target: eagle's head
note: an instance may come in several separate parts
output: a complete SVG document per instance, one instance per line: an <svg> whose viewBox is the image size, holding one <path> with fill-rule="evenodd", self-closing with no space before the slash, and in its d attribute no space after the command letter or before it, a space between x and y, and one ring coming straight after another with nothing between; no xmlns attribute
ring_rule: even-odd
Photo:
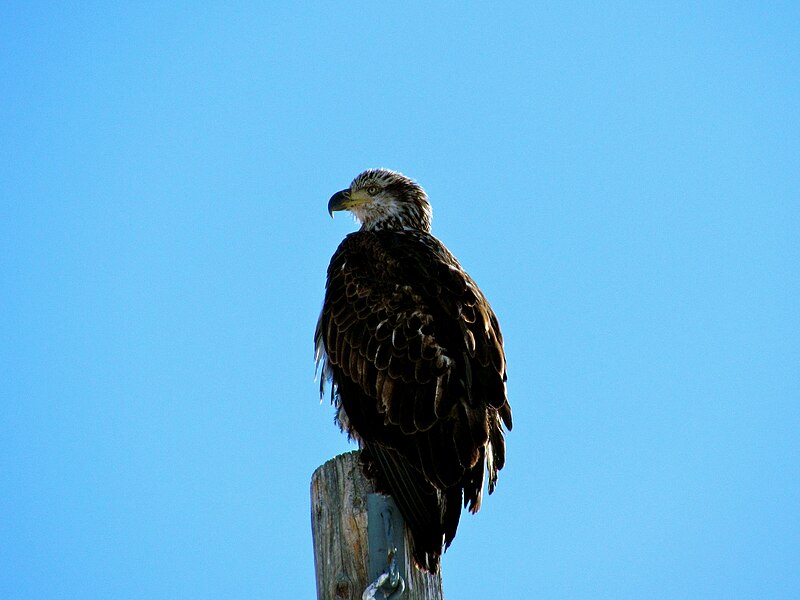
<svg viewBox="0 0 800 600"><path fill-rule="evenodd" d="M416 182L400 173L385 169L370 169L360 174L354 179L349 188L338 192L332 196L328 204L329 214L341 210L349 210L361 224L363 230L398 229L415 229L430 232L432 213L425 191Z"/></svg>

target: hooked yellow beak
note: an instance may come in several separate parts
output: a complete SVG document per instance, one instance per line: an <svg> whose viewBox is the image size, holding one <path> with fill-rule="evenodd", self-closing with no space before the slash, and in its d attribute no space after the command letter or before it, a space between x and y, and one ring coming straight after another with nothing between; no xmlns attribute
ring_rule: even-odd
<svg viewBox="0 0 800 600"><path fill-rule="evenodd" d="M335 193L330 199L328 203L328 212L332 217L334 211L348 210L354 206L360 205L370 201L371 199L368 195L360 190L351 195L349 188Z"/></svg>

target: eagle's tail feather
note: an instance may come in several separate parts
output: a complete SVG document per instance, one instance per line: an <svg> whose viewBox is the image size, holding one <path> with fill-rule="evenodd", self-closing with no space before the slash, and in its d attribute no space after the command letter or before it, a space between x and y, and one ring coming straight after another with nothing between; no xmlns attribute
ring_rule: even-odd
<svg viewBox="0 0 800 600"><path fill-rule="evenodd" d="M374 443L366 442L362 450L362 461L371 477L377 479L379 489L392 495L404 518L410 535L412 557L418 565L432 573L438 573L443 546L450 543L455 534L460 514L461 506L460 488L455 488L459 498L451 499L451 492L444 495L426 480L424 475L409 465L393 450ZM373 460L378 469L371 469L370 464Z"/></svg>

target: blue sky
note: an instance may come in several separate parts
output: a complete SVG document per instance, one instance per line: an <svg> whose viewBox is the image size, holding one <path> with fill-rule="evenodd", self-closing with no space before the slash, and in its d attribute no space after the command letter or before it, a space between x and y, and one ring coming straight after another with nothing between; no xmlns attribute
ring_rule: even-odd
<svg viewBox="0 0 800 600"><path fill-rule="evenodd" d="M6 2L0 10L0 574L2 598L310 598L315 596L308 485L314 468L350 446L333 425L331 408L317 399L312 341L328 259L354 222L326 215L327 198L368 166L398 169L424 184L434 205L434 230L479 283L498 313L506 340L515 428L508 437L510 462L478 517L465 517L444 562L444 591L449 598L795 598L800 596L800 317L800 11L796 3L546 4L433 3L185 4L120 6Z"/></svg>

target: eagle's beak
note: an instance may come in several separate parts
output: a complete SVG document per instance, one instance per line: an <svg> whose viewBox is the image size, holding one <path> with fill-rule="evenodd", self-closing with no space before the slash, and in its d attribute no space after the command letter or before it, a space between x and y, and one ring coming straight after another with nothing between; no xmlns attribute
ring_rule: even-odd
<svg viewBox="0 0 800 600"><path fill-rule="evenodd" d="M348 189L336 192L330 199L328 205L328 211L330 216L333 217L333 212L336 211L346 210L348 208L350 199L350 190Z"/></svg>
<svg viewBox="0 0 800 600"><path fill-rule="evenodd" d="M328 204L329 215L333 216L333 211L349 210L355 207L370 203L372 199L364 190L356 190L352 194L349 188L338 192L331 197Z"/></svg>

